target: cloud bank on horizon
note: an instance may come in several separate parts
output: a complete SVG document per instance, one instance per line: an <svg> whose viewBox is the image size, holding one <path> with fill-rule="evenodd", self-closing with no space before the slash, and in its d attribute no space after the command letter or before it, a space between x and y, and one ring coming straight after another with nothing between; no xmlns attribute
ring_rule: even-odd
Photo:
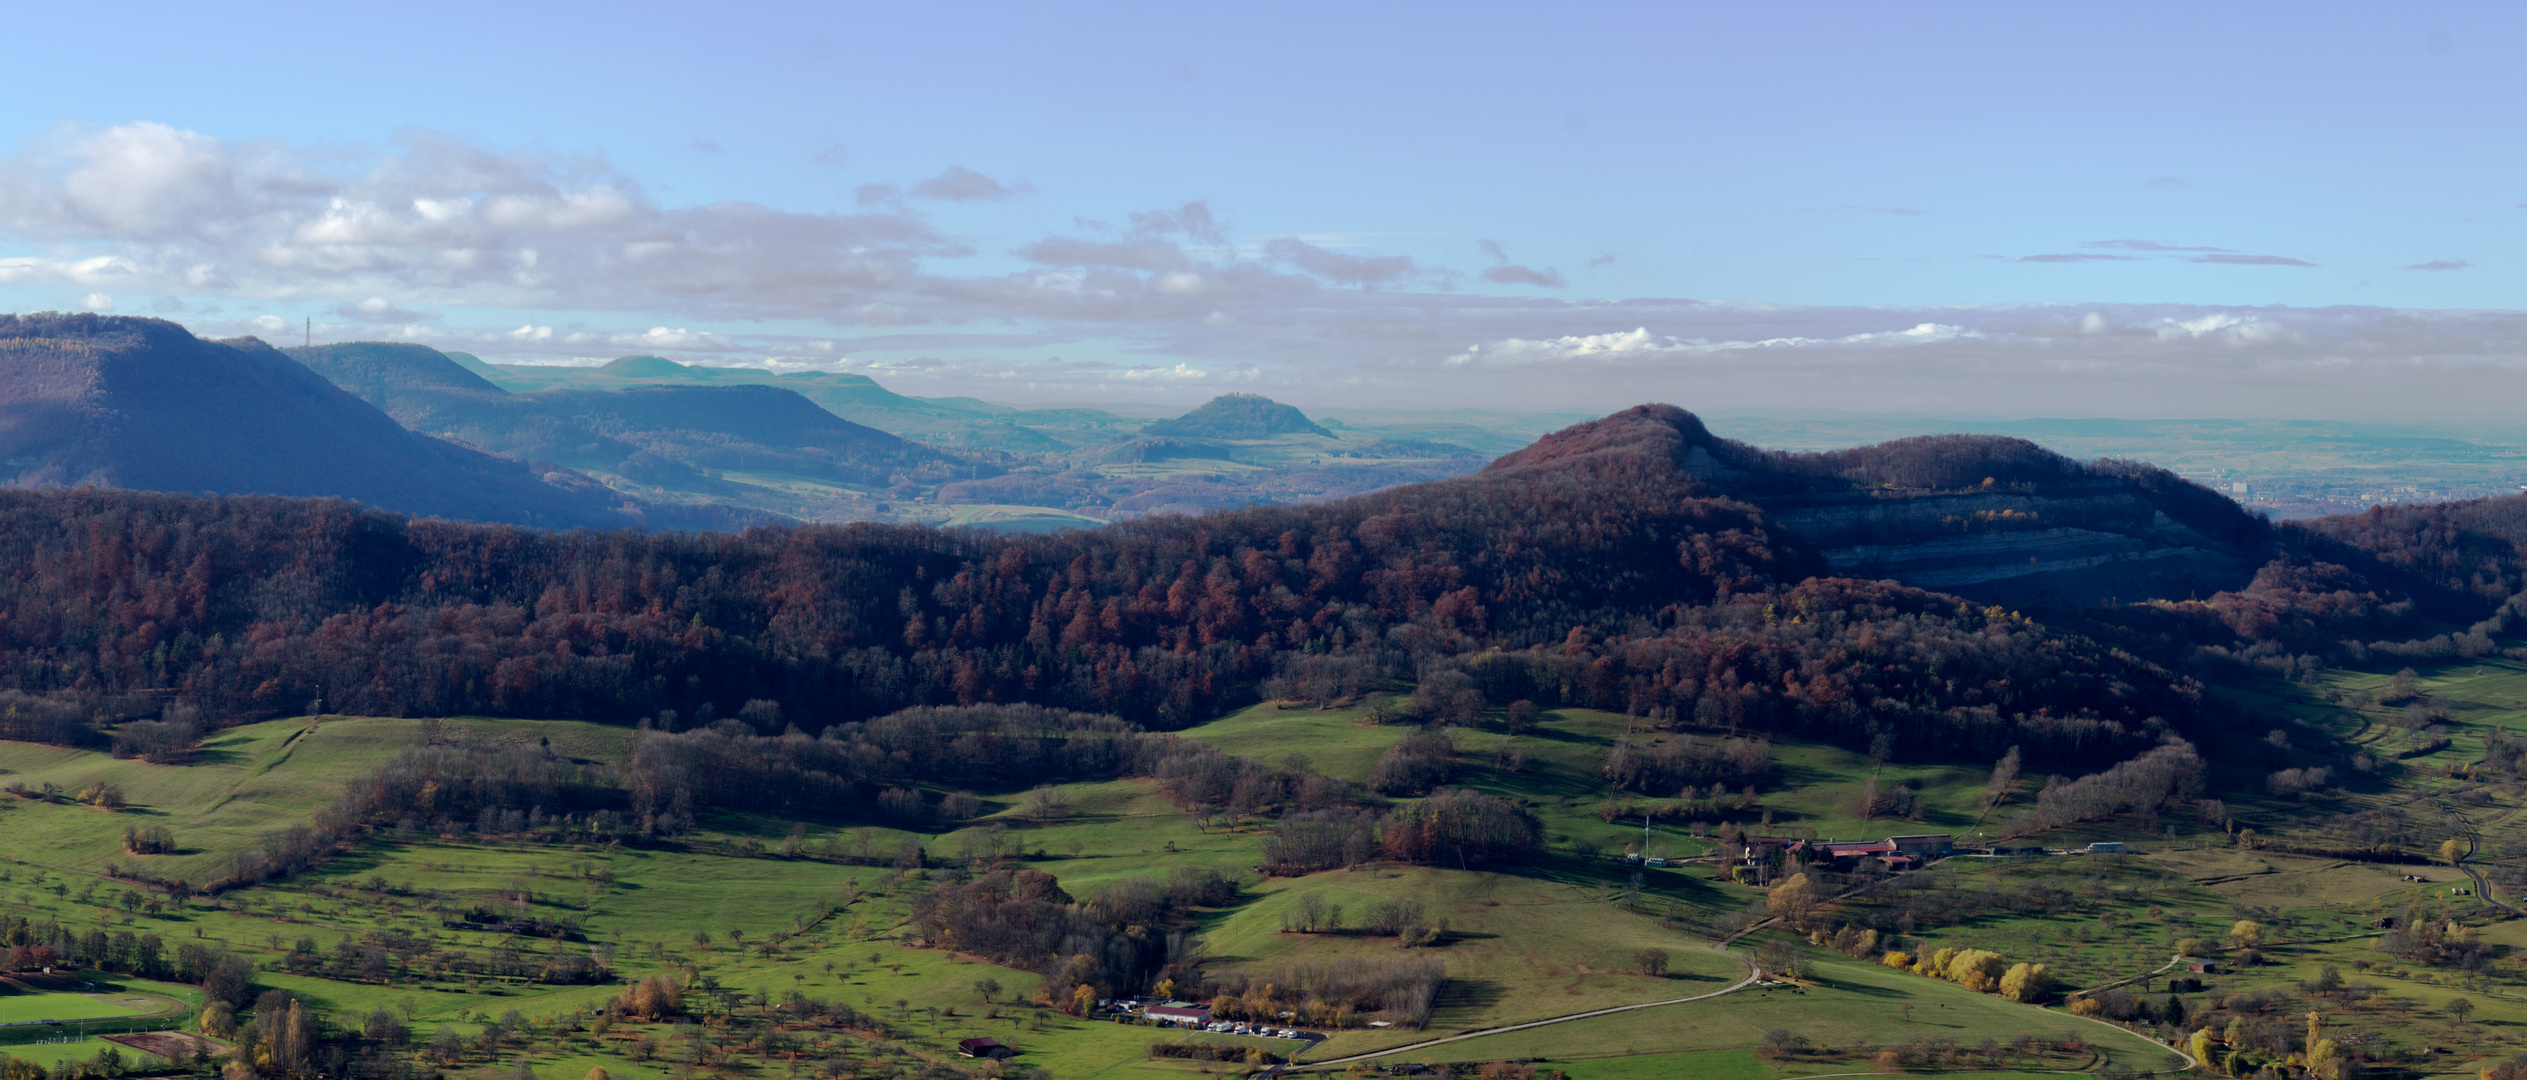
<svg viewBox="0 0 2527 1080"><path fill-rule="evenodd" d="M2527 363L2527 312L2346 306L2024 303L1945 306L1827 306L1691 299L1568 297L1562 269L1517 263L1501 241L1477 240L1463 269L1378 250L1360 237L1241 234L1204 200L1068 224L994 251L943 224L936 209L1052 196L955 164L925 179L860 185L850 212L807 212L736 200L673 205L603 157L506 150L416 127L375 149L224 139L149 121L98 128L64 128L0 164L0 228L21 250L0 256L0 287L68 291L87 309L166 315L210 333L288 334L311 316L325 339L408 339L512 360L583 363L637 350L692 362L863 371L904 392L971 394L1004 401L1192 399L1225 389L1256 389L1308 404L1605 409L1652 398L1698 407L2031 414L2389 416L2507 412ZM2287 270L2315 265L2295 256L2139 239L2108 239L2016 258L2023 263L2168 260ZM2444 259L2405 268L2446 273L2469 265Z"/></svg>

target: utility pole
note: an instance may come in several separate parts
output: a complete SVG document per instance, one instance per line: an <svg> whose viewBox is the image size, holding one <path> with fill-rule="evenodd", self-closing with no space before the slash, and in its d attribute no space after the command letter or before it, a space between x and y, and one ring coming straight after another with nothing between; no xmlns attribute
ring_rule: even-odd
<svg viewBox="0 0 2527 1080"><path fill-rule="evenodd" d="M312 316L306 317L304 345L312 349Z"/></svg>

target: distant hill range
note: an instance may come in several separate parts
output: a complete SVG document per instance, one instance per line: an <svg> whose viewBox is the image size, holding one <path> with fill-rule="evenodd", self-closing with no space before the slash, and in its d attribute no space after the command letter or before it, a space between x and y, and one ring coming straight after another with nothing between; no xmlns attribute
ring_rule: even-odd
<svg viewBox="0 0 2527 1080"><path fill-rule="evenodd" d="M1335 434L1311 420L1297 408L1254 393L1233 393L1220 396L1182 416L1150 424L1144 431L1144 435L1202 439L1263 439L1292 434L1306 434L1335 439Z"/></svg>
<svg viewBox="0 0 2527 1080"><path fill-rule="evenodd" d="M407 430L394 419L253 337L208 342L165 320L82 314L0 315L0 473L11 487L94 485L163 491L341 497L408 514L561 528L626 526L647 522L645 508L567 470L539 469Z"/></svg>
<svg viewBox="0 0 2527 1080"><path fill-rule="evenodd" d="M1017 409L968 397L924 398L895 394L867 376L840 372L776 372L755 368L684 365L657 356L626 356L593 368L483 364L471 356L449 355L513 393L560 389L605 390L644 385L772 386L792 391L844 420L938 447L1018 453L1057 452L1139 430L1141 421L1093 409Z"/></svg>
<svg viewBox="0 0 2527 1080"><path fill-rule="evenodd" d="M1716 436L1686 411L1657 405L1562 429L1492 463L1456 444L1347 429L1342 439L1295 407L1255 394L1227 394L1180 416L1147 424L1095 410L1013 410L978 402L902 397L858 376L696 368L645 355L552 375L409 344L353 343L276 350L258 340L204 341L168 321L92 315L0 316L0 470L12 486L98 485L169 491L338 496L405 513L549 527L726 527L777 520L911 520L1027 528L1323 500L1468 473L1588 475L1608 461L1656 459L1681 494L1723 497L1760 508L1768 532L1820 575L1884 579L2010 605L2089 605L2240 590L2268 560L2273 526L2225 497L2151 465L2079 462L2017 437L1929 435L1839 451L1777 452ZM834 402L889 420L960 415L985 426L1027 416L1066 449L1030 455L937 447L836 415Z"/></svg>
<svg viewBox="0 0 2527 1080"><path fill-rule="evenodd" d="M782 516L812 516L819 500L782 486L783 479L876 489L971 477L999 471L952 460L934 448L840 418L788 387L743 381L707 385L628 382L615 388L556 388L513 394L455 357L421 345L362 342L281 350L411 428L509 457L557 462L609 479L652 499L733 503ZM690 370L660 358L630 357L612 362L600 371ZM723 473L757 474L758 483L732 484ZM833 491L823 502L848 497Z"/></svg>

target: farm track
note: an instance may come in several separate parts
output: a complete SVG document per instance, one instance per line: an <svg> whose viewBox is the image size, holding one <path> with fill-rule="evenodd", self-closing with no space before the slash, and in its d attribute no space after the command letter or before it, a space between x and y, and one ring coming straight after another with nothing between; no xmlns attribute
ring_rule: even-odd
<svg viewBox="0 0 2527 1080"><path fill-rule="evenodd" d="M1610 1007L1470 1032L1317 1062L1299 1063L1294 1061L1287 1067L1292 1070L1327 1068L1479 1038L1597 1017L1708 999L1740 990L1752 985L1761 977L1761 972L1751 960L1728 951L1724 942L1712 948L1740 961L1749 969L1745 978L1726 988L1680 998Z"/></svg>
<svg viewBox="0 0 2527 1080"><path fill-rule="evenodd" d="M1688 997L1610 1007L1487 1029L1317 1062L1291 1062L1282 1068L1289 1071L1309 1070L1347 1064L1467 1040L1602 1016L1709 999L1744 989L1758 981L1764 974L1752 961L1729 950L1729 946L1746 936L1780 922L1776 916L1753 923L1711 947L1716 950L1737 959L1749 967L1746 978L1726 988ZM1864 885L1827 899L1819 905L1836 903L1901 879L1891 877ZM1950 856L1925 864L1925 868L1947 861Z"/></svg>
<svg viewBox="0 0 2527 1080"><path fill-rule="evenodd" d="M2463 871L2474 881L2476 898L2483 903L2499 908L2513 916L2521 916L2527 913L2494 896L2481 872L2472 863L2473 858L2480 848L2480 838L2478 830L2463 814L2451 811L2451 820L2463 829L2468 843L2466 854L2457 860L2458 868Z"/></svg>

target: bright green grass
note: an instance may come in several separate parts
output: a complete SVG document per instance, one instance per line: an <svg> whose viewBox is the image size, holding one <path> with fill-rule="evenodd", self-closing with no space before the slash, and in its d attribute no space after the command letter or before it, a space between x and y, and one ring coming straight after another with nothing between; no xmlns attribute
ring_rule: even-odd
<svg viewBox="0 0 2527 1080"><path fill-rule="evenodd" d="M157 1064L163 1060L130 1047L108 1042L100 1038L86 1038L71 1042L16 1045L0 1047L0 1055L33 1062L52 1068L67 1062L93 1058L101 1051L110 1048L123 1057L127 1067L140 1063Z"/></svg>
<svg viewBox="0 0 2527 1080"><path fill-rule="evenodd" d="M112 1000L110 995L94 996L76 993L18 993L0 995L0 1025L49 1020L81 1020L144 1015L156 1010L136 1007Z"/></svg>
<svg viewBox="0 0 2527 1080"><path fill-rule="evenodd" d="M1331 872L1268 883L1259 901L1216 919L1205 930L1218 961L1267 972L1276 964L1349 955L1392 957L1398 955L1392 939L1343 934L1283 934L1280 915L1306 892L1345 906L1352 919L1380 898L1418 897L1431 918L1447 918L1453 941L1428 953L1445 961L1449 977L1430 1022L1432 1032L1489 1027L1614 1005L1684 997L1720 989L1745 977L1744 963L1708 948L1706 942L1609 903L1599 888L1496 874L1425 868L1394 868ZM1314 1057L1337 1057L1429 1036L1387 1029L1342 1032ZM1664 978L1636 974L1632 955L1647 947L1667 951L1671 968Z"/></svg>
<svg viewBox="0 0 2527 1080"><path fill-rule="evenodd" d="M1856 1063L1771 1062L1750 1051L1736 1050L1639 1055L1549 1062L1538 1066L1562 1071L1575 1080L1790 1080L1797 1077L1863 1071ZM1970 1073L1982 1080L2065 1080L2086 1074L2055 1072L1999 1072Z"/></svg>
<svg viewBox="0 0 2527 1080"><path fill-rule="evenodd" d="M270 967L303 935L328 952L340 938L391 925L473 952L498 946L498 936L445 929L407 897L331 890L372 880L479 900L510 887L533 891L535 915L582 920L591 943L526 942L529 952L610 948L624 977L696 967L739 991L841 999L907 1029L924 1053L945 1054L956 1038L989 1033L1061 1077L1183 1073L1185 1066L1141 1061L1155 1029L1080 1022L1009 1005L1035 992L1037 976L903 943L910 903L946 871L890 881L890 870L813 858L739 857L721 841L776 846L793 822L762 815L712 815L686 844L645 848L448 844L429 839L376 842L305 880L240 891L244 913L189 905L157 919L104 907L113 889L80 903L83 877L19 866L0 886L0 904L37 917L221 942ZM1735 982L1745 968L1684 929L1761 896L1713 879L1709 867L1641 872L1646 895L1635 911L1614 902L1630 873L1618 855L1643 837L1637 822L1603 822L1595 812L1609 792L1597 773L1606 751L1629 734L1621 715L1566 709L1513 741L1490 720L1450 733L1465 754L1461 782L1527 803L1545 822L1553 853L1513 874L1386 867L1265 881L1254 875L1267 823L1191 820L1138 780L1065 785L1065 812L1040 822L1023 816L1016 793L986 792L985 820L937 835L863 826L850 815L806 822L810 853L867 844L884 854L909 835L939 864L994 835L1021 867L1053 873L1073 895L1187 866L1218 866L1249 885L1239 906L1203 915L1199 929L1216 964L1262 969L1287 960L1396 955L1388 939L1279 933L1280 912L1311 890L1357 914L1380 897L1417 897L1455 933L1437 950L1451 974L1428 1033L1350 1031L1310 1057L1332 1057L1474 1028L1711 991ZM1812 950L1828 985L1803 995L1755 992L1452 1044L1431 1060L1541 1056L1570 1062L1573 1075L1697 1075L1782 1075L1750 1052L1776 1015L1856 1042L2064 1031L2076 1021ZM2011 866L1955 864L1956 872L2100 877L2105 892L2066 916L1984 920L1923 932L1935 943L1973 944L2063 965L2066 982L2129 973L2162 963L2174 937L2222 927L2230 901L2278 904L2310 926L2342 924L2359 904L2397 905L2420 887L2331 896L2333 879L2309 873L2310 895L2291 895L2288 872L2202 886L2220 867L2104 857ZM174 813L180 841L194 848L193 816L236 819L202 834L214 846L298 819L343 779L419 737L415 721L327 719L308 734L303 719L224 732L203 764L170 768L0 743L0 768L70 786L83 770L111 769L142 809ZM1921 822L1863 822L1849 812L1870 769L1865 758L1832 747L1778 743L1786 784L1763 795L1779 826L1844 836L1971 829L1986 766L1884 767L1881 784L1919 782ZM448 982L383 986L274 974L265 983L306 995L340 1023L377 1008L410 1011L419 1037L451 1023L467 1034L509 1009L540 1018L599 1006L621 988ZM1363 726L1356 711L1264 708L1246 710L1186 734L1271 762L1296 748L1318 768L1362 778L1405 728ZM37 862L77 865L49 848L104 841L81 858L113 858L123 816L11 802L0 829L40 824ZM573 757L620 758L632 736L621 728L526 721L450 721L470 738L552 742ZM627 1080L664 1080L673 1066L628 1061L618 1043L576 1039L538 1049L537 1069L550 1080L570 1080L596 1064ZM2420 971L2370 976L2404 1004L2396 1017L2450 1046L2469 1042L2436 1011L2462 988ZM2354 943L2273 949L2274 965L2221 984L2225 990L2312 977L2316 967L2373 955ZM2527 1006L2474 992L2478 1021L2527 1022ZM1695 854L1707 847L1662 824L1647 839L1651 853ZM1633 952L1666 948L1674 974L1653 980L1631 973ZM2147 1047L2130 1039L2118 1060L2149 1066ZM2125 1036L2086 1024L2081 1033L2100 1044ZM768 956L759 942L808 926ZM973 984L987 978L1001 987L990 1003ZM2122 921L2111 933L2095 917L2110 910ZM1894 1003L1917 1004L1906 1026Z"/></svg>
<svg viewBox="0 0 2527 1080"><path fill-rule="evenodd" d="M1405 725L1374 725L1365 721L1366 708L1322 710L1265 703L1208 722L1182 733L1212 744L1223 751L1277 765L1292 754L1303 756L1313 771L1365 783L1381 753L1413 730Z"/></svg>
<svg viewBox="0 0 2527 1080"><path fill-rule="evenodd" d="M942 1037L945 1042L985 1034L1020 1049L1015 1062L1045 1068L1062 1080L1121 1077L1153 1077L1193 1069L1190 1061L1149 1061L1146 1052L1153 1043L1193 1043L1259 1047L1284 1056L1305 1044L1297 1041L1185 1032L1148 1026L1065 1020L1041 1032L1012 1032L1011 1026L977 1026L953 1031Z"/></svg>
<svg viewBox="0 0 2527 1080"><path fill-rule="evenodd" d="M1808 1033L1816 1042L1846 1049L1862 1044L1884 1045L1941 1038L1969 1044L1987 1036L2005 1041L2023 1032L2051 1036L2074 1030L2120 1064L2153 1069L2170 1060L2166 1051L2120 1030L1965 990L1958 986L1807 948L1819 984L1800 993L1779 989L1762 989L1638 1013L1619 1014L1469 1040L1396 1055L1394 1060L1483 1061L1528 1057L1559 1060L1761 1046L1765 1030L1781 1026ZM1342 1056L1329 1046L1325 1057Z"/></svg>
<svg viewBox="0 0 2527 1080"><path fill-rule="evenodd" d="M347 781L422 738L417 720L329 717L269 721L221 731L207 741L193 764L158 765L91 752L14 742L0 742L0 775L36 788L48 781L73 794L99 781L121 787L129 806L117 813L77 805L0 798L0 827L12 838L7 855L46 865L95 872L108 860L145 868L157 875L204 883L225 871L233 854L253 847L267 831L303 822ZM628 752L632 732L600 725L557 721L521 722L461 718L444 722L452 737L499 742L549 738L558 753L611 760ZM125 827L163 825L175 830L179 854L134 857L121 850Z"/></svg>

